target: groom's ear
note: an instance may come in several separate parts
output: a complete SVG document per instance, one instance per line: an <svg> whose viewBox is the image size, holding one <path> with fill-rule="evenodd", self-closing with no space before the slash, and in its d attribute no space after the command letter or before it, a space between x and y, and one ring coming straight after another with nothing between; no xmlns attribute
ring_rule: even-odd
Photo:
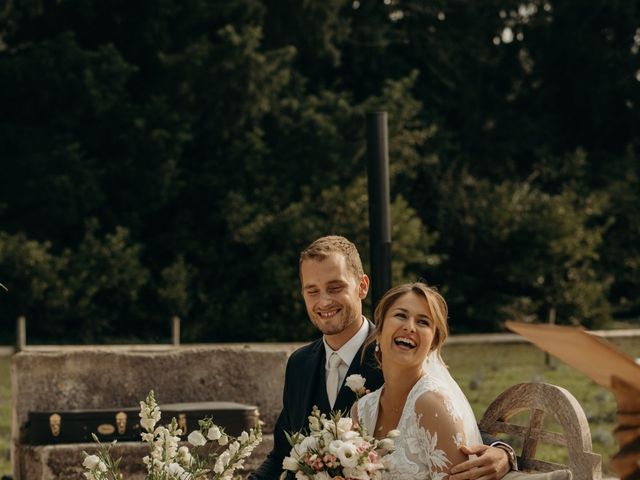
<svg viewBox="0 0 640 480"><path fill-rule="evenodd" d="M366 297L368 292L369 286L369 279L367 275L363 274L360 280L358 288L359 290L359 295L360 299L364 300Z"/></svg>

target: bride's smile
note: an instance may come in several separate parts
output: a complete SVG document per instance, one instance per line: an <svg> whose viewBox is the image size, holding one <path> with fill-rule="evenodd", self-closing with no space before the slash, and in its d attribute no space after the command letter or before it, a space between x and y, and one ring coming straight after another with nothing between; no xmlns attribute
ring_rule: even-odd
<svg viewBox="0 0 640 480"><path fill-rule="evenodd" d="M382 356L385 360L394 364L420 366L430 352L434 336L433 322L431 318L429 306L425 298L410 291L398 298L389 309L385 317L379 339L380 349Z"/></svg>

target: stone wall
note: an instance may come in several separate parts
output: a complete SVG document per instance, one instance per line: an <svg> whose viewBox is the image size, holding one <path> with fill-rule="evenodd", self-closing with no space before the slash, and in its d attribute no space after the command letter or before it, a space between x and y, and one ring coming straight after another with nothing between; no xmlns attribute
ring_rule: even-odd
<svg viewBox="0 0 640 480"><path fill-rule="evenodd" d="M27 419L29 411L51 411L76 409L119 408L136 406L152 388L160 404L207 401L230 401L257 406L264 424L265 444L252 459L251 466L257 465L269 450L274 423L280 410L285 367L288 357L299 344L254 344L250 345L221 345L172 347L161 350L148 351L123 348L95 347L73 348L53 351L29 350L15 354L12 360L12 453L15 480L46 480L56 478L81 478L81 469L73 468L89 445L24 446L21 430ZM141 458L138 452L140 445L122 444L124 458Z"/></svg>

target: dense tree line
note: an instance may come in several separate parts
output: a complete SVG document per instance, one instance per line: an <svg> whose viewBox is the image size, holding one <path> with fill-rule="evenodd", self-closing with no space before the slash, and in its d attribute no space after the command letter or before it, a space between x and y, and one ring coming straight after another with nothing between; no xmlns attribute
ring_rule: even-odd
<svg viewBox="0 0 640 480"><path fill-rule="evenodd" d="M27 315L30 340L84 342L167 339L171 315L183 317L183 338L194 341L301 340L312 335L299 294L297 252L318 235L340 233L354 240L368 259L368 233L364 114L380 108L389 112L394 278L396 282L422 276L442 290L449 302L455 332L496 330L505 318L545 321L552 310L559 322L601 327L616 317L636 317L640 311L640 160L640 6L637 2L515 1L332 0L293 2L266 0L15 1L4 3L0 23L0 280L10 291L0 291L1 341L11 342L15 317Z"/></svg>

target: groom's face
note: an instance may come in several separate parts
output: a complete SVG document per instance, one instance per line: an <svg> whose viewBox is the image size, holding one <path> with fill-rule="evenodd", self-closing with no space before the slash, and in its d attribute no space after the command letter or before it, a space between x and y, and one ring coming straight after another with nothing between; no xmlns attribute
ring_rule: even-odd
<svg viewBox="0 0 640 480"><path fill-rule="evenodd" d="M365 274L359 277L349 270L345 257L340 253L333 253L322 259L305 259L300 266L300 273L302 284L302 291L308 315L315 326L324 334L328 336L345 336L347 341L359 328L362 320L362 301L366 296L368 288L368 278Z"/></svg>

